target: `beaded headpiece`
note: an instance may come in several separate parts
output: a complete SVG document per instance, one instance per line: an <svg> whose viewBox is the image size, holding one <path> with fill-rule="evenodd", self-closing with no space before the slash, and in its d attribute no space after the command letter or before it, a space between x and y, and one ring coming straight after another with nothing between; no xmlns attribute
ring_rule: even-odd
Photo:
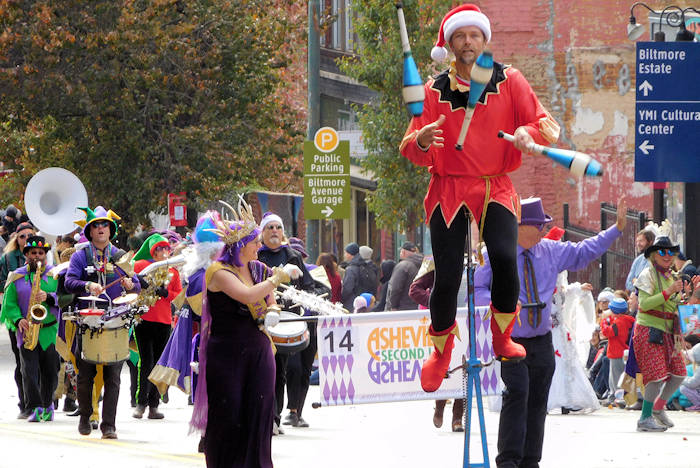
<svg viewBox="0 0 700 468"><path fill-rule="evenodd" d="M46 241L44 237L36 235L28 237L23 250L24 255L29 249L36 248L40 248L47 252L51 249L51 245Z"/></svg>
<svg viewBox="0 0 700 468"><path fill-rule="evenodd" d="M239 195L237 210L223 200L218 201L231 212L232 219L228 219L222 209L222 219L212 219L216 229L205 229L205 231L209 231L217 234L221 241L228 245L232 245L237 243L255 231L258 227L250 205Z"/></svg>

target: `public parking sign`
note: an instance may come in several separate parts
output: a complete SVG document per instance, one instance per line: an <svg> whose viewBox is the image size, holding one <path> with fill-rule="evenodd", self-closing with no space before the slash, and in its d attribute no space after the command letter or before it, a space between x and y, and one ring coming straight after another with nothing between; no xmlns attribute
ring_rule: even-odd
<svg viewBox="0 0 700 468"><path fill-rule="evenodd" d="M350 198L351 194L350 181L350 148L349 141L340 141L337 132L329 127L323 127L317 131L313 141L304 141L304 214L306 219L343 219L350 218Z"/></svg>
<svg viewBox="0 0 700 468"><path fill-rule="evenodd" d="M697 83L700 66L700 45L692 42L638 42L636 52L635 166L635 180L658 182L700 182L700 146L697 139L700 134L700 87Z"/></svg>

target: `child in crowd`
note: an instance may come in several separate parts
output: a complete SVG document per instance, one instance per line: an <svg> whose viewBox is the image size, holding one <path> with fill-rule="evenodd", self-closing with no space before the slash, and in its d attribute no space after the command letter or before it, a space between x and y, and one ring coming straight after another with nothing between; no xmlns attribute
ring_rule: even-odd
<svg viewBox="0 0 700 468"><path fill-rule="evenodd" d="M609 392L609 398L608 403L613 403L620 378L625 368L624 355L624 351L628 349L630 331L634 325L635 321L633 317L627 314L628 308L627 302L622 297L614 297L609 304L609 310L613 313L601 319L601 331L604 336L608 338L607 356L609 361L609 378L608 382Z"/></svg>
<svg viewBox="0 0 700 468"><path fill-rule="evenodd" d="M366 312L370 310L374 307L375 303L375 298L372 294L368 293L363 293L354 298L353 304L353 313L362 313Z"/></svg>

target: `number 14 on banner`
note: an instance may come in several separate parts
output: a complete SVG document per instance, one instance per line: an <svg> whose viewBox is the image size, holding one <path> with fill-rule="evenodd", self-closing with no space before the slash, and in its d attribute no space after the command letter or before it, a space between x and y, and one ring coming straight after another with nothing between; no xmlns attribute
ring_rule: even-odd
<svg viewBox="0 0 700 468"><path fill-rule="evenodd" d="M347 315L320 317L318 323L318 348L320 388L321 392L321 404L325 406L334 405L353 404L356 391L353 381L353 371L355 360L353 353L360 351L361 347L355 347L358 341L361 345L362 338L358 336L359 330L352 325L354 317Z"/></svg>
<svg viewBox="0 0 700 468"><path fill-rule="evenodd" d="M346 355L352 353L352 349L354 345L352 342L352 329L330 329L323 337L323 348L325 352L323 354L327 355L334 354L342 354Z"/></svg>

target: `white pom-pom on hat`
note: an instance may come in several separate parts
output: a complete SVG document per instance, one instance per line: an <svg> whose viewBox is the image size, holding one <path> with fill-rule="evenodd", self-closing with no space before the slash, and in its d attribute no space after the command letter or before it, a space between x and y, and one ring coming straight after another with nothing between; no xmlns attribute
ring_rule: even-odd
<svg viewBox="0 0 700 468"><path fill-rule="evenodd" d="M465 26L476 26L483 32L487 43L491 41L491 33L490 22L477 6L472 4L464 4L453 9L445 15L441 23L438 38L431 52L431 58L436 61L443 61L447 56L447 50L444 46L448 43L453 33L458 29Z"/></svg>
<svg viewBox="0 0 700 468"><path fill-rule="evenodd" d="M442 47L434 46L431 50L431 57L434 61L441 62L445 60L447 56L448 52L446 48Z"/></svg>

